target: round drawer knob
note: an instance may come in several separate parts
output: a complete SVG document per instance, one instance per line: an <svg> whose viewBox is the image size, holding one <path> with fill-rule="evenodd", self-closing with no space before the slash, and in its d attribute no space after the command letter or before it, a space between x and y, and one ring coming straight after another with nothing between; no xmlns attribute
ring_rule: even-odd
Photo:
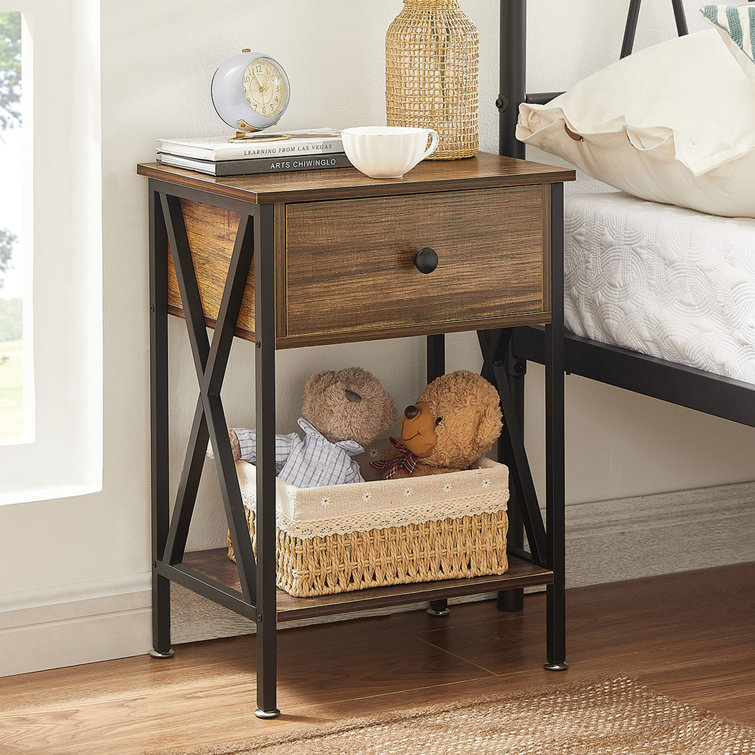
<svg viewBox="0 0 755 755"><path fill-rule="evenodd" d="M428 274L434 271L437 267L439 259L437 253L431 248L427 247L421 249L414 255L413 260L414 264L419 271L424 274Z"/></svg>

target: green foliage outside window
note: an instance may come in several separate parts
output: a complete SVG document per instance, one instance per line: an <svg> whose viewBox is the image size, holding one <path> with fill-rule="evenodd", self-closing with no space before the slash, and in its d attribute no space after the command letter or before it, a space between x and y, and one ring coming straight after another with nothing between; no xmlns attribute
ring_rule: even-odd
<svg viewBox="0 0 755 755"><path fill-rule="evenodd" d="M14 246L17 241L17 237L11 232L6 229L0 228L0 289L3 284L3 278L2 273L6 271L9 265Z"/></svg>
<svg viewBox="0 0 755 755"><path fill-rule="evenodd" d="M0 12L0 141L2 137L2 132L15 127L20 127L22 123L21 102L21 12ZM11 301L0 299L0 342L6 343L21 338L22 332L22 303L19 298ZM18 239L9 229L0 228L0 289L3 284L3 275L9 268L13 251ZM2 354L0 360L0 366L7 367L8 355Z"/></svg>
<svg viewBox="0 0 755 755"><path fill-rule="evenodd" d="M15 126L20 126L22 117L20 108L21 96L21 14L17 12L0 12L0 130L6 130Z"/></svg>
<svg viewBox="0 0 755 755"><path fill-rule="evenodd" d="M21 299L12 299L10 300L0 299L0 343L11 341L15 341L21 338L23 333L23 304Z"/></svg>

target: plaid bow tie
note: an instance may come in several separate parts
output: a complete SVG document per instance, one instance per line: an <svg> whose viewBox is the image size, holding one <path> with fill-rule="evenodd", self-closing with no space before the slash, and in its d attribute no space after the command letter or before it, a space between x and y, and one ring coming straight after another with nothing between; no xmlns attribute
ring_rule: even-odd
<svg viewBox="0 0 755 755"><path fill-rule="evenodd" d="M398 457L371 462L370 466L377 471L384 471L383 479L392 479L399 470L404 469L410 476L415 471L417 460L417 456L406 447L391 437L390 441L395 448L399 450L400 454Z"/></svg>

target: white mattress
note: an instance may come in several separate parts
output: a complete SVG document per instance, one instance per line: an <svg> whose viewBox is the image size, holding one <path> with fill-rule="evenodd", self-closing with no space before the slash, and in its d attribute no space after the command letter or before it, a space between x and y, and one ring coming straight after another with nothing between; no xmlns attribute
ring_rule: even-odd
<svg viewBox="0 0 755 755"><path fill-rule="evenodd" d="M574 194L565 199L565 324L568 331L584 337L755 384L755 219L714 217L686 209L640 200L621 193Z"/></svg>

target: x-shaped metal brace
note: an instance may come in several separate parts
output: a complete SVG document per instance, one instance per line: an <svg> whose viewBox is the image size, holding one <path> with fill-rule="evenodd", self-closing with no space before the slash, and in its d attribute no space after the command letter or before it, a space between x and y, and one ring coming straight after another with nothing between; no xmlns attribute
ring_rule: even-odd
<svg viewBox="0 0 755 755"><path fill-rule="evenodd" d="M500 442L502 446L502 455L514 472L510 477L514 492L515 503L519 506L532 557L535 562L542 566L547 564L546 545L546 533L524 444L524 436L519 414L509 375L511 335L510 329L478 331L478 338L484 361L481 374L498 389L504 420Z"/></svg>
<svg viewBox="0 0 755 755"><path fill-rule="evenodd" d="M220 394L244 291L253 257L254 247L254 218L248 214L241 215L213 337L209 340L180 198L160 192L159 197L179 287L199 388L199 393L174 507L162 560L171 565L180 564L183 558L208 444L211 443L218 472L226 517L235 554L244 602L254 605L256 601L256 566L243 505Z"/></svg>

